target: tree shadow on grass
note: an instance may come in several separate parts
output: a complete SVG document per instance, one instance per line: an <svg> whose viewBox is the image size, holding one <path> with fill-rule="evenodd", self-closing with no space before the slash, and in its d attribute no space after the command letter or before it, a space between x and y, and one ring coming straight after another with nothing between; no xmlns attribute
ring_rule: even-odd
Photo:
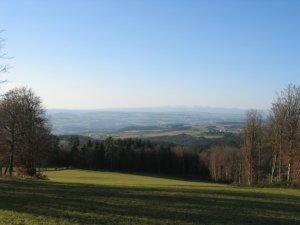
<svg viewBox="0 0 300 225"><path fill-rule="evenodd" d="M76 223L88 225L93 224L235 224L256 224L277 225L300 224L300 197L277 194L269 194L250 192L233 191L218 189L211 189L207 187L199 189L183 188L165 188L116 187L95 185L77 184L66 184L44 181L0 180L0 210L7 210L39 216L65 220L71 223Z"/></svg>

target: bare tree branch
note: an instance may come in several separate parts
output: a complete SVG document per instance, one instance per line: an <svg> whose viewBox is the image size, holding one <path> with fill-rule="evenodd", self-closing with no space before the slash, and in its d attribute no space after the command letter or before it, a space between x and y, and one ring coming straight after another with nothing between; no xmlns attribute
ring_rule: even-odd
<svg viewBox="0 0 300 225"><path fill-rule="evenodd" d="M8 56L7 52L4 51L5 45L5 43L6 39L2 37L2 35L4 31L5 30L0 30L0 73L4 73L8 71L9 67L6 63L2 62L5 60L7 60L11 58L9 57ZM3 80L1 82L0 80L0 84L5 82L7 81Z"/></svg>

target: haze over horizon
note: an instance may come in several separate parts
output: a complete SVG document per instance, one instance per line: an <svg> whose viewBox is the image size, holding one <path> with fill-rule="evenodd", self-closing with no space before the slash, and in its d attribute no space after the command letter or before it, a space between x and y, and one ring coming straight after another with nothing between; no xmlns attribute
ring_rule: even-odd
<svg viewBox="0 0 300 225"><path fill-rule="evenodd" d="M108 111L139 112L181 112L179 111L186 112L192 111L207 112L225 112L236 113L247 112L245 111L252 109L250 108L246 108L226 107L222 107L200 106L194 106L196 105L188 106L182 105L178 105L176 106L162 106L130 107L121 107L99 108L86 108L82 109L66 108L47 108L47 110L52 111L59 111L57 112L64 111ZM258 110L265 111L268 109L260 109L256 108Z"/></svg>
<svg viewBox="0 0 300 225"><path fill-rule="evenodd" d="M245 109L252 108L265 109L270 107L276 92L281 90L289 83L300 84L300 70L299 66L300 56L299 1L157 1L9 1L0 1L1 12L0 17L0 29L6 30L3 34L6 39L5 49L13 58L7 61L11 67L8 73L2 76L9 80L3 91L18 86L27 86L32 88L42 99L48 109L96 109L129 108L194 106Z"/></svg>

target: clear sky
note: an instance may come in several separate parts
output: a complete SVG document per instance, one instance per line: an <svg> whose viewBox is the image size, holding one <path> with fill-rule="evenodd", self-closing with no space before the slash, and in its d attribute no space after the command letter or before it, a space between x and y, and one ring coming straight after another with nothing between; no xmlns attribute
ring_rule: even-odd
<svg viewBox="0 0 300 225"><path fill-rule="evenodd" d="M14 58L8 61L11 66L10 72L2 76L10 81L4 89L25 85L32 88L43 100L45 106L49 108L95 109L96 108L194 105L218 107L268 108L276 93L289 83L300 84L300 1L253 0L237 1L226 0L214 1L139 0L104 0L50 0L22 1L0 0L0 29L5 29L6 51Z"/></svg>

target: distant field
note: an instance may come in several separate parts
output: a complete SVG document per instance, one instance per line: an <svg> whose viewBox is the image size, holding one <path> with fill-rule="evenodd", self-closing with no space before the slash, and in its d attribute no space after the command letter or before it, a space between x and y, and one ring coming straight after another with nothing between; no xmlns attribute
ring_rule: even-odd
<svg viewBox="0 0 300 225"><path fill-rule="evenodd" d="M300 224L300 190L272 188L243 188L234 186L167 178L107 172L96 172L80 170L63 170L59 171L46 171L49 181L9 180L0 180L0 225L13 224L17 225L30 224L69 224L82 224L86 225L97 224L176 224L180 225L191 224L209 224L236 225L240 224L273 225Z"/></svg>
<svg viewBox="0 0 300 225"><path fill-rule="evenodd" d="M199 131L183 130L185 131L161 131L157 130L159 131L132 131L124 132L114 135L115 138L150 138L154 137L171 136L179 135L184 134L190 135L193 137L199 137L214 138L218 138L223 136L221 135L208 135L203 132Z"/></svg>
<svg viewBox="0 0 300 225"><path fill-rule="evenodd" d="M146 130L142 127L136 127L136 129L132 129L128 130L124 129L120 131L108 133L92 133L84 133L84 135L92 137L98 139L104 139L110 136L116 138L148 138L163 137L180 135L184 134L193 137L220 138L224 136L222 134L218 134L208 133L208 130L206 125L194 125L192 126L182 126L178 128L179 127L166 127L164 126L160 127L156 127L156 129L146 129ZM214 129L218 129L217 127Z"/></svg>

